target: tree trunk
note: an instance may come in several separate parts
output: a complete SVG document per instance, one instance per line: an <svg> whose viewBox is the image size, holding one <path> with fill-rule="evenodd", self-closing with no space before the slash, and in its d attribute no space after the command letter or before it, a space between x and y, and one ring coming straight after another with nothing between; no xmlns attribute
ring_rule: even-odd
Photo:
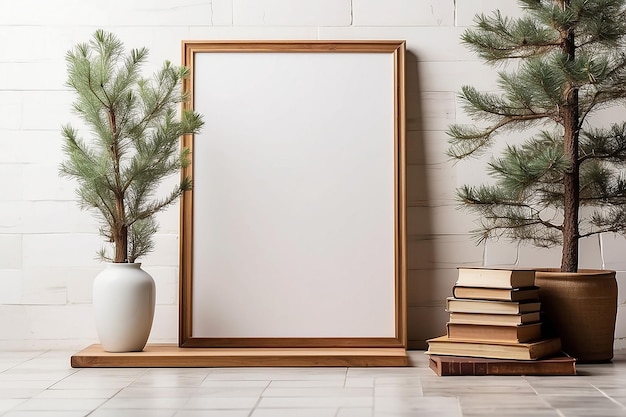
<svg viewBox="0 0 626 417"><path fill-rule="evenodd" d="M570 169L564 174L563 185L564 200L563 215L564 215L562 232L563 240L563 245L561 267L561 272L577 272L578 264L579 218L579 205L580 199L579 190L579 155L578 151L579 141L579 122L578 89L567 81L563 90L565 104L561 111L564 130L564 154L571 164ZM562 43L563 52L567 54L569 60L573 60L575 56L575 47L573 31L569 30L563 34Z"/></svg>
<svg viewBox="0 0 626 417"><path fill-rule="evenodd" d="M124 222L125 218L125 214L124 202L123 198L116 198L116 205L117 217L120 222L120 224L116 226L114 234L114 242L115 250L114 263L123 263L127 262L128 240L128 227Z"/></svg>
<svg viewBox="0 0 626 417"><path fill-rule="evenodd" d="M118 147L116 117L112 105L108 112L109 120L109 125L113 139L110 150L114 166L115 183L116 187L115 194L115 215L113 231L114 249L115 253L114 258L114 263L123 263L128 262L128 227L126 224L124 197L120 176L120 151Z"/></svg>

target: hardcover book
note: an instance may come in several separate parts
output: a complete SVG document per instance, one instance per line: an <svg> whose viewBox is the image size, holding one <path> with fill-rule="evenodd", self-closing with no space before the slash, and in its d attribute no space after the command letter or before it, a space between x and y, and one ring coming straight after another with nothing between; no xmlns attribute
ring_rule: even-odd
<svg viewBox="0 0 626 417"><path fill-rule="evenodd" d="M492 325L476 324L454 323L449 322L447 325L447 333L449 338L480 341L497 341L517 343L522 342L530 342L541 338L541 323L537 323L517 325Z"/></svg>
<svg viewBox="0 0 626 417"><path fill-rule="evenodd" d="M561 342L559 338L553 338L543 339L531 342L519 343L488 341L481 341L457 339L452 339L446 335L428 340L428 349L425 354L435 355L464 356L490 358L505 359L528 360L534 360L556 355L561 352Z"/></svg>
<svg viewBox="0 0 626 417"><path fill-rule="evenodd" d="M507 301L485 300L461 299L450 297L446 301L446 308L448 312L482 313L497 314L520 314L540 311L540 301Z"/></svg>
<svg viewBox="0 0 626 417"><path fill-rule="evenodd" d="M529 287L534 286L535 280L535 271L526 269L503 269L481 268L465 268L458 268L458 276L456 284L459 286L474 287L508 288Z"/></svg>
<svg viewBox="0 0 626 417"><path fill-rule="evenodd" d="M515 325L539 322L541 318L540 316L540 312L535 312L518 314L499 314L477 313L473 313L451 312L449 315L449 323L455 323L480 324L505 325Z"/></svg>
<svg viewBox="0 0 626 417"><path fill-rule="evenodd" d="M438 376L473 376L496 375L527 375L531 376L535 375L539 376L558 375L576 375L576 359L565 355L552 357L533 361L527 361L503 359L493 359L470 357L430 355L429 366Z"/></svg>
<svg viewBox="0 0 626 417"><path fill-rule="evenodd" d="M538 300L539 296L539 287L509 288L497 288L475 287L467 287L455 285L453 288L453 295L456 298L492 300L511 301Z"/></svg>

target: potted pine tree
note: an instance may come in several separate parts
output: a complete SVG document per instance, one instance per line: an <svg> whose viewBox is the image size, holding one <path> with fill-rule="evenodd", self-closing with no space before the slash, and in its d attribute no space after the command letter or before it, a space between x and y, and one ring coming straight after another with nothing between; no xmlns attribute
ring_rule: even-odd
<svg viewBox="0 0 626 417"><path fill-rule="evenodd" d="M189 110L178 113L180 105L189 98L182 93L181 80L188 76L188 70L166 61L151 79L143 78L140 71L148 56L147 48L125 51L124 44L113 34L98 29L89 42L76 44L66 55L67 69L67 85L75 94L74 110L91 134L85 141L69 123L63 127L65 161L60 165L60 174L75 181L80 208L92 211L101 223L100 232L108 244L98 252L101 259L111 262L93 281L93 301L96 326L103 350L115 352L143 350L151 329L155 304L155 282L136 260L154 249L153 236L158 227L155 215L175 202L183 192L191 187L190 178L183 178L167 195L159 196L159 184L167 177L180 172L181 168L189 163L189 149L181 149L179 139L182 135L197 133L203 124L201 115Z"/></svg>
<svg viewBox="0 0 626 417"><path fill-rule="evenodd" d="M503 17L499 11L475 17L475 26L463 32L462 41L488 64L495 65L514 61L518 66L498 73L498 81L501 93L480 92L470 86L464 86L460 94L466 112L476 121L475 125L454 124L449 127L449 155L459 160L483 153L496 142L499 134L517 130L527 137L521 142L508 144L499 156L492 158L486 167L494 182L488 185L464 186L457 191L461 205L480 216L480 227L474 231L479 241L502 237L543 247L562 246L561 267L551 271L537 271L537 279L546 320L562 339L564 350L584 362L608 361L612 358L617 300L617 287L614 271L579 270L579 239L605 233L626 234L626 181L623 173L626 166L626 123L598 124L590 116L610 106L621 105L626 97L626 13L624 0L518 0L523 12L519 18Z"/></svg>

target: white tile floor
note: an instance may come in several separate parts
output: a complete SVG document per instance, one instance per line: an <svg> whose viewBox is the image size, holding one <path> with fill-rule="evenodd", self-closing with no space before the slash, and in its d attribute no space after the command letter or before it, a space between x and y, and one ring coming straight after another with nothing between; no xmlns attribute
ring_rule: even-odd
<svg viewBox="0 0 626 417"><path fill-rule="evenodd" d="M437 377L427 366L427 357L420 351L409 351L412 366L405 368L179 368L71 369L69 359L74 352L47 351L43 352L0 352L0 417L309 417L403 417L407 416L466 417L490 416L527 417L597 417L626 416L626 351L617 351L612 364L578 365L579 376L555 377Z"/></svg>

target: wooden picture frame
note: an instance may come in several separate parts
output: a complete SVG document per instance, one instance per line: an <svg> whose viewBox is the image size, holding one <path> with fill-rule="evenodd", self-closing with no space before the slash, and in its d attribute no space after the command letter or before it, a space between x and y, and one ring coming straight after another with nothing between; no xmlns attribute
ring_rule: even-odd
<svg viewBox="0 0 626 417"><path fill-rule="evenodd" d="M406 222L404 41L183 41L183 63L192 73L182 86L191 98L188 106L203 114L206 124L200 135L183 137L183 146L191 150L192 162L181 174L192 178L195 187L181 198L179 347L208 348L406 348Z"/></svg>

